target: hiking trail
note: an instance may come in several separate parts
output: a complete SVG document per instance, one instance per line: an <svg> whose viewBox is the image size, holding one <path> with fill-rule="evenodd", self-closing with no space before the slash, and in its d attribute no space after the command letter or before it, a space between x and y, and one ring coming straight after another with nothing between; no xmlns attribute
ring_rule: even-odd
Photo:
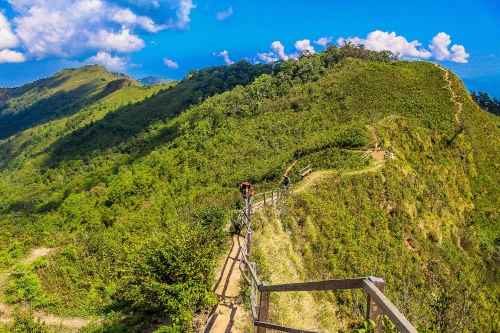
<svg viewBox="0 0 500 333"><path fill-rule="evenodd" d="M34 311L34 320L37 321L38 319L48 325L53 326L61 325L73 331L77 331L80 328L86 326L90 323L89 319L77 317L73 318L67 318L59 317L40 311ZM21 259L21 264L29 264L33 262L38 258L44 256L52 256L57 250L57 248L38 248L31 251L30 255L22 260ZM0 322L4 324L9 324L13 321L14 307L0 302ZM14 267L4 272L0 273L0 293L2 293L5 289L8 278ZM21 309L25 309L26 307L22 305Z"/></svg>
<svg viewBox="0 0 500 333"><path fill-rule="evenodd" d="M462 111L463 107L462 103L457 101L457 96L452 87L452 83L450 78L449 75L449 71L442 67L437 64L433 64L437 67L445 72L445 79L448 84L448 88L452 94L452 96L450 99L452 102L458 106L458 110L456 114L455 113L455 118L458 124L461 126L463 125L461 120L460 119L460 115Z"/></svg>

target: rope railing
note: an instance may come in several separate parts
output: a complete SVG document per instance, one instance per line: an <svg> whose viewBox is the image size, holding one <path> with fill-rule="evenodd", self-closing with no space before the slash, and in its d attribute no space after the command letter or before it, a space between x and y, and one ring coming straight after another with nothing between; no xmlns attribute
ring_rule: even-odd
<svg viewBox="0 0 500 333"><path fill-rule="evenodd" d="M367 294L367 309L366 318L375 322L385 314L401 333L418 333L414 327L384 294L385 282L382 278L374 277L367 277L310 282L270 285L258 278L256 263L250 260L252 237L252 221L251 216L254 208L261 205L274 204L286 198L286 190L280 189L256 194L254 197L263 196L263 200L242 209L239 218L246 227L246 234L242 245L240 249L241 253L239 265L240 270L249 287L252 315L256 333L265 333L269 329L293 333L320 333L306 330L292 328L267 322L268 318L270 294L272 292L311 291L322 291L350 289L363 289ZM382 333L382 320L378 320L376 331ZM271 197L265 197L271 192Z"/></svg>

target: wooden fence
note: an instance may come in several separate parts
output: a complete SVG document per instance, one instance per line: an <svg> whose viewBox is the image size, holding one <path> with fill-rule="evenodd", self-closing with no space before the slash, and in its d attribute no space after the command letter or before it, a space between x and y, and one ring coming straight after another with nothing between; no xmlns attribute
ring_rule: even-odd
<svg viewBox="0 0 500 333"><path fill-rule="evenodd" d="M251 207L245 207L239 216L246 227L246 234L241 249L241 256L239 267L249 287L251 308L256 333L265 333L269 329L293 333L319 333L316 332L282 326L267 322L269 309L270 292L326 291L348 289L363 289L367 294L367 309L366 318L375 321L385 314L401 333L419 333L412 325L384 294L385 284L383 278L373 277L367 277L310 282L270 285L265 282L261 282L258 277L256 263L250 260L252 233L252 225L251 214L254 207L261 205L274 204L285 199L286 195L286 190L277 190L258 194L254 197L263 195L263 199ZM380 320L376 329L378 333L382 333L382 320Z"/></svg>

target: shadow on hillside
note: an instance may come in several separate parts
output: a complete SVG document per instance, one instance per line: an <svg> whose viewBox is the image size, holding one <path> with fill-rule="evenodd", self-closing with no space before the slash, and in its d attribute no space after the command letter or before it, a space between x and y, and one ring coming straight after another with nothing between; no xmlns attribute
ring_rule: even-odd
<svg viewBox="0 0 500 333"><path fill-rule="evenodd" d="M19 111L19 112L0 115L0 139L5 139L19 132L50 121L74 114L84 106L104 96L99 94L94 97L88 97L91 93L96 91L102 83L96 82L91 82L69 91L59 91L51 95L47 98L42 99L30 106ZM10 105L7 101L5 108Z"/></svg>
<svg viewBox="0 0 500 333"><path fill-rule="evenodd" d="M264 65L252 65L244 60L229 66L218 66L190 72L186 78L177 84L161 91L144 101L131 105L126 105L107 115L103 119L76 130L53 144L50 149L51 155L46 166L55 167L63 160L81 159L85 160L97 155L103 155L109 150L113 153L129 154L135 157L146 155L159 144L167 143L177 136L178 128L168 128L152 136L148 135L148 127L156 122L165 122L174 118L193 105L201 102L206 98L232 89L238 85L244 86L251 83L253 79L264 73L269 73L269 67Z"/></svg>
<svg viewBox="0 0 500 333"><path fill-rule="evenodd" d="M91 123L70 133L54 142L49 149L49 157L44 166L51 168L57 167L62 161L80 159L85 161L97 156L116 153L132 155L138 157L149 153L158 144L168 142L175 138L178 131L177 125L157 132L153 137L146 134L144 140L139 137L141 133L146 133L151 123L172 119L186 109L189 105L185 106L181 104L175 107L164 107L166 100L172 98L171 93L166 90L146 100L133 104L123 106L108 114L102 119Z"/></svg>
<svg viewBox="0 0 500 333"><path fill-rule="evenodd" d="M8 139L11 135L19 135L21 131L38 126L47 122L70 116L78 112L83 108L88 105L104 98L115 91L127 85L128 80L116 80L108 83L101 92L94 95L90 95L101 87L102 83L97 81L83 85L76 89L69 91L61 91L45 99L39 101L30 107L17 114L5 115L0 115L0 139L6 140L0 144L0 171L5 169L9 164L13 160L22 153L24 148L30 145L35 139L28 136L20 146L18 142L23 139L15 137ZM37 157L33 155L30 157Z"/></svg>

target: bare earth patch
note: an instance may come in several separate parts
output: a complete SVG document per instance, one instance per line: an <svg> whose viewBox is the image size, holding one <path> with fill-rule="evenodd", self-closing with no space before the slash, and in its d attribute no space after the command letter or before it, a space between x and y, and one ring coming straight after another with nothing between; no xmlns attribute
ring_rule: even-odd
<svg viewBox="0 0 500 333"><path fill-rule="evenodd" d="M48 325L54 326L61 325L71 330L75 330L88 325L91 321L89 319L77 317L73 318L67 318L57 317L53 315L47 314L42 311L38 311L34 313L34 319L36 322L39 318L41 322L45 322ZM33 262L38 258L42 256L49 256L55 253L58 248L37 248L32 251L29 256L21 261L22 264L29 264ZM14 310L13 307L2 303L0 303L0 322L6 324L12 323ZM10 270L0 274L0 288L2 293L8 278L10 274Z"/></svg>
<svg viewBox="0 0 500 333"><path fill-rule="evenodd" d="M58 249L54 248L39 248L33 250L28 257L21 261L22 264L27 264L31 263L37 259L38 257L45 256L49 256L53 254Z"/></svg>

